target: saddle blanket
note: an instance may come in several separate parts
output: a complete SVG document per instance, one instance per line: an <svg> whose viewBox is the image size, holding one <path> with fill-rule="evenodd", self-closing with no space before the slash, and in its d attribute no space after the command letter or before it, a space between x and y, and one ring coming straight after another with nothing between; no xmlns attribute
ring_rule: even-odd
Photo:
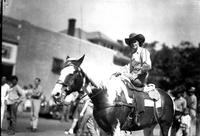
<svg viewBox="0 0 200 136"><path fill-rule="evenodd" d="M154 101L150 99L144 99L144 106L147 107L154 107ZM161 100L160 98L157 102L156 100L156 108L160 108L161 106Z"/></svg>

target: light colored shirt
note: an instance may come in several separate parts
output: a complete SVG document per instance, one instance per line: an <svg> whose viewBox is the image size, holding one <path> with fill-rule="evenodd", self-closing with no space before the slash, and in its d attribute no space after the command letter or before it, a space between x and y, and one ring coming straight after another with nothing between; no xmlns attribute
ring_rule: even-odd
<svg viewBox="0 0 200 136"><path fill-rule="evenodd" d="M188 96L187 103L189 109L191 109L196 110L197 108L197 98L194 94L190 96Z"/></svg>
<svg viewBox="0 0 200 136"><path fill-rule="evenodd" d="M41 97L43 93L42 86L40 85L36 86L32 89L32 98L37 97L39 98L37 99L41 98Z"/></svg>
<svg viewBox="0 0 200 136"><path fill-rule="evenodd" d="M5 84L1 86L1 101L3 104L6 99L6 96L7 92L10 88L10 87L6 82Z"/></svg>
<svg viewBox="0 0 200 136"><path fill-rule="evenodd" d="M186 109L187 104L186 100L182 97L181 97L177 99L174 99L175 106L175 110L178 111L183 112L184 110L185 109Z"/></svg>
<svg viewBox="0 0 200 136"><path fill-rule="evenodd" d="M184 124L186 128L190 128L191 126L191 119L190 115L183 115L181 118L181 122L183 126Z"/></svg>
<svg viewBox="0 0 200 136"><path fill-rule="evenodd" d="M138 47L137 51L134 53L133 53L129 64L125 66L121 69L122 73L131 73L133 76L138 74L138 71L139 73L142 68L142 70L146 69L147 71L151 69L151 63L150 54L148 50L144 48ZM144 66L148 66L148 68L144 68Z"/></svg>
<svg viewBox="0 0 200 136"><path fill-rule="evenodd" d="M25 97L25 93L23 89L18 85L15 85L15 86L9 89L7 93L6 98L7 105L13 104L23 100Z"/></svg>
<svg viewBox="0 0 200 136"><path fill-rule="evenodd" d="M194 94L190 96L188 96L187 101L187 105L189 109L189 113L193 120L196 116L197 102L197 98Z"/></svg>

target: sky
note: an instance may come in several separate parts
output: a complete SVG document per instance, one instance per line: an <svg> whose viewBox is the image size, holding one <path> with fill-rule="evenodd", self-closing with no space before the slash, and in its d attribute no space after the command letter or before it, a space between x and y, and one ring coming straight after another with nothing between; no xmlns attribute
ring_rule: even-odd
<svg viewBox="0 0 200 136"><path fill-rule="evenodd" d="M200 0L7 0L7 5L4 9L3 14L20 20L24 20L28 21L32 24L49 30L58 32L62 30L67 29L68 25L68 18L76 18L76 26L88 32L99 31L103 33L109 37L114 40L123 40L128 37L131 32L144 34L147 42L159 41L161 43L165 43L170 46L179 44L183 40L187 40L192 42L193 44L198 45L200 42Z"/></svg>

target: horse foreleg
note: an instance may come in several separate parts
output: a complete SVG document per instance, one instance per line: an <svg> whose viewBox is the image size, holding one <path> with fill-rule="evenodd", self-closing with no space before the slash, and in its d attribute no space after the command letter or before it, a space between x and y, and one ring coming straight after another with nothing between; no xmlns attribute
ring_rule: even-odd
<svg viewBox="0 0 200 136"><path fill-rule="evenodd" d="M153 131L156 125L152 125L151 127L146 128L143 130L144 136L153 136Z"/></svg>
<svg viewBox="0 0 200 136"><path fill-rule="evenodd" d="M120 136L121 132L119 119L118 121L117 119L117 124L115 128L113 128L113 135L111 136Z"/></svg>

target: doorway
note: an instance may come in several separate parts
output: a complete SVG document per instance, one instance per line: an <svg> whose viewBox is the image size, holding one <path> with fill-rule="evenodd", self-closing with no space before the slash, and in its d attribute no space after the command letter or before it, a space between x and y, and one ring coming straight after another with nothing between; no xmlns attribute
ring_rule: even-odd
<svg viewBox="0 0 200 136"><path fill-rule="evenodd" d="M10 77L13 73L13 69L14 65L10 64L8 64L2 63L1 66L1 78L3 76Z"/></svg>

